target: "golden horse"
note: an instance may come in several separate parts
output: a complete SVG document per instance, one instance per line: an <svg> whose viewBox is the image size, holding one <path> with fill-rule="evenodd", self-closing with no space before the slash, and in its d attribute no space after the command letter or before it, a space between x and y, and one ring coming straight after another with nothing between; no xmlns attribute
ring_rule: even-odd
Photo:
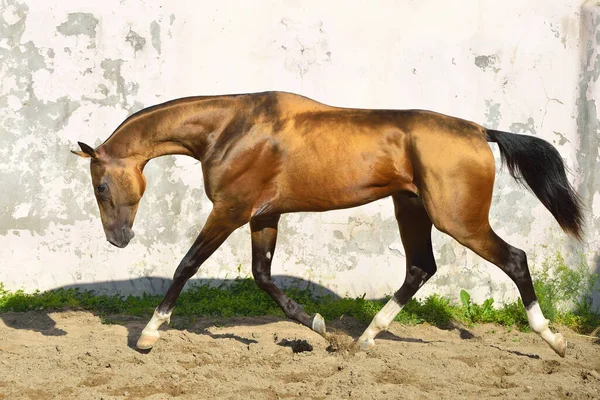
<svg viewBox="0 0 600 400"><path fill-rule="evenodd" d="M91 159L91 178L107 240L117 247L125 247L133 237L132 227L139 202L145 190L144 165L153 158L169 154L187 155L201 161L206 194L214 206L196 240L178 266L171 285L137 342L138 349L150 349L159 338L158 327L168 321L181 290L202 264L234 230L249 222L251 230L253 275L257 284L281 307L287 316L325 335L325 322L319 314L310 316L272 282L270 270L276 244L278 220L283 213L332 210L353 207L391 196L406 256L406 277L404 283L373 320L356 343L363 351L374 347L374 337L387 327L405 304L436 271L431 238L432 225L500 268L515 282L525 305L530 326L561 356L565 355L567 344L563 336L550 330L538 304L524 252L506 243L492 230L488 219L495 176L495 161L488 142L496 142L512 176L525 183L552 214L566 232L578 238L582 237L582 216L580 199L568 182L561 157L553 146L539 138L486 129L472 122L424 110L369 110L332 107L295 94L279 92L183 98L145 109L127 118L104 143L95 149L80 142L81 150L74 153Z"/></svg>

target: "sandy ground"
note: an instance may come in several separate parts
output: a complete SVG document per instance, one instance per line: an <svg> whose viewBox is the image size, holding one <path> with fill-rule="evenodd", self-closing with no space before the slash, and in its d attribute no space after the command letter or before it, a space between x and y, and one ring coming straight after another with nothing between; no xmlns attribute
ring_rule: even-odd
<svg viewBox="0 0 600 400"><path fill-rule="evenodd" d="M131 348L146 321L129 317L114 317L122 325L102 323L99 318L88 312L68 311L53 313L0 313L0 399L274 399L297 398L307 399L344 398L373 399L430 399L455 398L600 399L600 343L565 331L570 347L565 360L558 357L534 334L522 333L491 325L444 330L429 326L404 326L395 324L377 340L377 346L368 353L347 351L347 345L365 326L350 319L338 321L328 328L336 332L329 341L295 323L275 318L202 319L191 326L181 320L162 334L162 338L150 353L143 354Z"/></svg>

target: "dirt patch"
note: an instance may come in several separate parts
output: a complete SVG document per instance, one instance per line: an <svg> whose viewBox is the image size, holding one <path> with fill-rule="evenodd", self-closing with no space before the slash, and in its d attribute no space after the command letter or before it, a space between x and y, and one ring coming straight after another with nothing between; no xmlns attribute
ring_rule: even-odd
<svg viewBox="0 0 600 400"><path fill-rule="evenodd" d="M143 354L132 348L146 321L129 317L118 317L119 325L102 324L98 317L86 312L69 311L57 313L0 313L0 399L231 399L323 399L328 398L391 399L515 398L540 399L559 398L600 399L600 344L563 330L569 341L569 350L565 359L559 357L535 335L511 331L495 326L482 326L467 329L471 335L465 336L463 329L442 330L426 325L411 327L393 324L390 330L377 339L375 348L367 353L353 351L352 343L366 325L348 319L328 327L332 333L326 339L295 323L275 318L204 319L187 328L184 320L173 324L181 329L171 328L162 332L162 338L151 352Z"/></svg>
<svg viewBox="0 0 600 400"><path fill-rule="evenodd" d="M313 350L313 346L305 340L292 340L284 339L279 342L280 347L281 346L290 347L294 353L309 352Z"/></svg>
<svg viewBox="0 0 600 400"><path fill-rule="evenodd" d="M337 332L332 332L327 334L325 339L329 342L329 346L325 349L329 352L343 352L354 353L358 351L358 347L354 346L354 341L352 337L346 334L341 333Z"/></svg>

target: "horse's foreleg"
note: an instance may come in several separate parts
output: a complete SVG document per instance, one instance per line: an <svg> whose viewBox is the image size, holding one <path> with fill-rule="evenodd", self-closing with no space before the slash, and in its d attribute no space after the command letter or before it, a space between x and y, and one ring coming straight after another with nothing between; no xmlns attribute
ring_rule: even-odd
<svg viewBox="0 0 600 400"><path fill-rule="evenodd" d="M394 197L395 212L406 256L406 279L400 288L388 302L376 315L368 327L358 340L357 344L361 350L369 350L375 346L374 338L380 332L388 329L389 325L404 306L430 277L434 275L437 269L433 255L431 237L432 223L422 204L420 199L399 195Z"/></svg>
<svg viewBox="0 0 600 400"><path fill-rule="evenodd" d="M279 214L277 216L250 221L252 244L252 270L254 278L259 287L267 293L280 307L289 318L294 319L324 336L326 332L324 319L318 314L311 317L293 300L288 297L280 288L275 285L271 278L271 265L276 243L277 233L277 226L279 219Z"/></svg>
<svg viewBox="0 0 600 400"><path fill-rule="evenodd" d="M244 223L233 219L225 212L220 212L215 208L209 216L204 227L192 246L180 263L174 275L173 281L159 306L156 309L153 316L144 329L136 345L140 349L151 349L159 338L158 328L165 322L169 322L172 311L176 301L185 284L198 270L201 265L225 240L233 231Z"/></svg>

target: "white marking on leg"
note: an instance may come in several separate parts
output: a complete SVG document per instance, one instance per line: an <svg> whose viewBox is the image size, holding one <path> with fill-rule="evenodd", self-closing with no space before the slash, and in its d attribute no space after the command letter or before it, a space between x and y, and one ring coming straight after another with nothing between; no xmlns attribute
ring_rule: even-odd
<svg viewBox="0 0 600 400"><path fill-rule="evenodd" d="M387 330L390 324L403 307L397 300L395 297L392 297L380 311L375 316L370 324L358 340L358 343L362 350L368 350L374 346L374 337L383 330Z"/></svg>
<svg viewBox="0 0 600 400"><path fill-rule="evenodd" d="M141 349L146 349L151 348L160 336L158 330L161 325L166 322L168 323L170 322L171 312L165 314L159 313L156 309L151 319L146 326L142 332L140 337L137 343L137 347Z"/></svg>
<svg viewBox="0 0 600 400"><path fill-rule="evenodd" d="M555 334L549 329L549 321L545 318L537 301L534 301L526 310L530 328L545 340L556 353L563 357L565 356L567 343L563 336L559 333Z"/></svg>
<svg viewBox="0 0 600 400"><path fill-rule="evenodd" d="M547 329L549 325L549 321L545 318L537 301L534 301L526 311L529 323L532 330L538 334Z"/></svg>
<svg viewBox="0 0 600 400"><path fill-rule="evenodd" d="M272 256L270 250L268 253L267 251L266 258L270 260Z"/></svg>

